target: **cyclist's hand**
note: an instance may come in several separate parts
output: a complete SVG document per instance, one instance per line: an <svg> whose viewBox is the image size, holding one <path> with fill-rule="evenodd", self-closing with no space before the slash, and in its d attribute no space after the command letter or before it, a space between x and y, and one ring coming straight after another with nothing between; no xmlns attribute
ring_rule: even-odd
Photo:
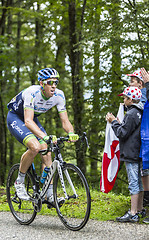
<svg viewBox="0 0 149 240"><path fill-rule="evenodd" d="M52 141L55 145L57 142L57 137L54 135L52 135ZM49 143L49 141L50 137L48 136L46 136L42 139L47 143Z"/></svg>
<svg viewBox="0 0 149 240"><path fill-rule="evenodd" d="M77 134L75 134L71 132L71 133L68 134L69 138L68 141L72 142L76 142L79 138L79 135Z"/></svg>
<svg viewBox="0 0 149 240"><path fill-rule="evenodd" d="M43 141L47 143L49 143L49 136L45 136L44 138L43 136Z"/></svg>
<svg viewBox="0 0 149 240"><path fill-rule="evenodd" d="M57 139L56 135L52 135L52 141L55 145L57 143Z"/></svg>

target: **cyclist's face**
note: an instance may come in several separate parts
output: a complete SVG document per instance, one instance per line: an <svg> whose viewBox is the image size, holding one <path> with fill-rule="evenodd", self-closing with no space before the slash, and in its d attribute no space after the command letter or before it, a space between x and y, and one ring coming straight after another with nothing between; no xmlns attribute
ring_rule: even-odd
<svg viewBox="0 0 149 240"><path fill-rule="evenodd" d="M46 80L48 83L48 85L46 82L46 84L42 82L40 82L40 84L44 89L44 93L47 98L49 98L53 96L56 88L57 87L57 79L53 79L55 78L51 79L50 78ZM55 81L56 83L54 83Z"/></svg>

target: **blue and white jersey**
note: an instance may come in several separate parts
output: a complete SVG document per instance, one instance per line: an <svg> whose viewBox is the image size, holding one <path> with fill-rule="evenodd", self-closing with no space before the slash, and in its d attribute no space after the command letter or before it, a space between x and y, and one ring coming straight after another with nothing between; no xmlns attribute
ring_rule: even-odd
<svg viewBox="0 0 149 240"><path fill-rule="evenodd" d="M33 85L22 91L9 102L7 106L9 110L11 110L17 114L22 117L24 116L24 109L31 109L34 111L34 115L35 117L40 115L41 114L46 112L53 107L56 106L59 113L62 112L66 111L66 104L65 97L63 91L56 88L56 89L53 96L48 99L45 99L45 98L42 94L40 85Z"/></svg>

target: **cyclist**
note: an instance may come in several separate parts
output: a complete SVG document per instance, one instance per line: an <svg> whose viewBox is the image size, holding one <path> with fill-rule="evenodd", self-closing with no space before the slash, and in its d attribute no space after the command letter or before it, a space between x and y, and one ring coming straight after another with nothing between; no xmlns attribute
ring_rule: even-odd
<svg viewBox="0 0 149 240"><path fill-rule="evenodd" d="M26 173L28 169L34 160L35 156L38 154L39 150L45 149L47 146L46 142L47 142L49 138L47 135L45 130L42 126L38 119L39 115L46 112L53 107L56 106L58 110L63 129L69 134L69 140L74 142L78 140L79 136L76 134L74 134L74 130L72 125L69 120L66 109L65 97L63 91L59 90L57 87L59 77L59 73L53 68L46 68L38 71L38 77L39 85L33 85L22 91L9 102L7 106L9 110L7 117L7 125L9 130L14 137L21 143L27 147L27 151L22 155L20 163L20 167L18 176L14 184L16 190L17 196L21 199L25 200L29 200L30 198L26 191L24 183ZM52 163L51 156L50 152L46 155L41 157L43 162L42 166L43 170L45 167L50 168ZM54 201L53 196L53 185L50 186L47 192L47 198L48 202L52 203ZM51 138L55 144L57 140L54 134Z"/></svg>

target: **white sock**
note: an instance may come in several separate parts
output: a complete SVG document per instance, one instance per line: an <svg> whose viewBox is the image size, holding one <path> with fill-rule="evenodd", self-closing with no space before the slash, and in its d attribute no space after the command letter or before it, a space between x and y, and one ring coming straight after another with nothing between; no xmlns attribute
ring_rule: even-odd
<svg viewBox="0 0 149 240"><path fill-rule="evenodd" d="M48 199L50 197L53 195L53 184L51 184L48 189L46 194Z"/></svg>
<svg viewBox="0 0 149 240"><path fill-rule="evenodd" d="M21 173L19 170L18 176L16 180L17 183L24 183L26 173L25 175L25 173Z"/></svg>

